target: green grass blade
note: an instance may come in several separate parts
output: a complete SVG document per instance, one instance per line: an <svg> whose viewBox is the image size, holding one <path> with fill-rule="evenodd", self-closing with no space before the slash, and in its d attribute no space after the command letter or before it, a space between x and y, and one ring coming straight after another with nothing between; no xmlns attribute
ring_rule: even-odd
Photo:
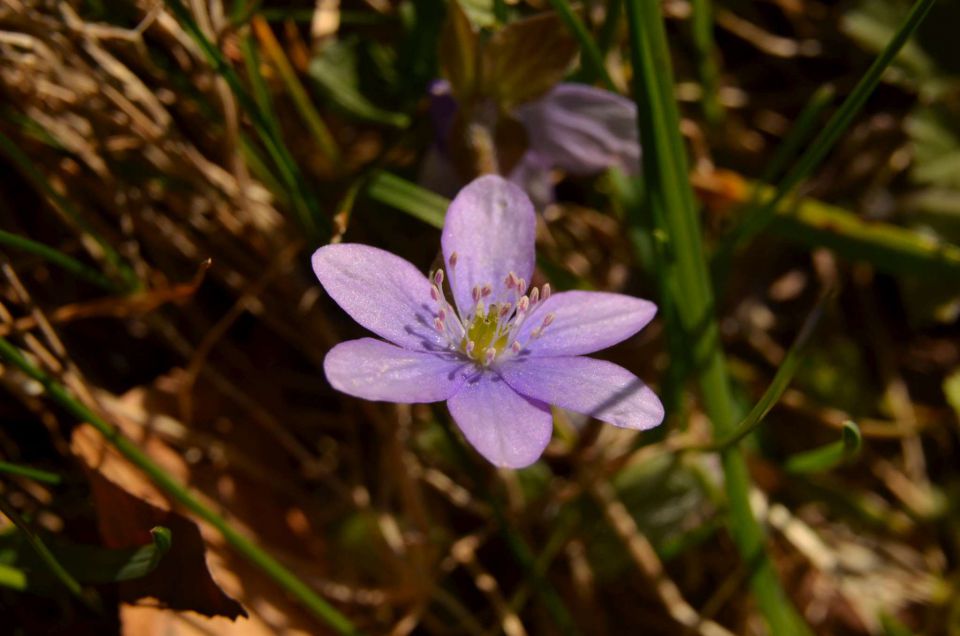
<svg viewBox="0 0 960 636"><path fill-rule="evenodd" d="M332 606L292 572L237 530L224 518L204 503L142 451L137 444L124 436L116 429L73 397L65 387L27 360L21 351L4 338L0 338L0 358L43 385L46 393L54 402L79 420L90 424L129 461L136 466L173 499L185 508L214 527L237 552L259 568L294 597L316 616L340 634L356 634L357 631L349 619Z"/></svg>
<svg viewBox="0 0 960 636"><path fill-rule="evenodd" d="M378 172L372 176L366 189L367 196L374 200L394 207L438 229L442 229L446 211L450 201L444 197L388 172Z"/></svg>
<svg viewBox="0 0 960 636"><path fill-rule="evenodd" d="M701 103L705 119L710 127L718 127L722 121L724 114L723 108L719 99L719 84L720 74L716 62L718 57L715 47L713 34L714 24L712 6L712 0L692 0L692 38L696 56L696 62L702 90Z"/></svg>
<svg viewBox="0 0 960 636"><path fill-rule="evenodd" d="M810 340L823 314L825 302L829 296L825 294L808 317L779 367L767 389L745 418L726 436L710 447L711 450L724 450L735 445L759 427L765 417L778 401L792 379L802 359L802 352Z"/></svg>
<svg viewBox="0 0 960 636"><path fill-rule="evenodd" d="M260 109L257 103L245 89L239 77L217 46L206 37L190 13L180 0L163 0L184 29L197 44L214 71L225 79L241 108L250 119L252 124L278 171L294 202L294 210L301 225L308 232L323 238L329 237L332 229L330 219L323 213L317 197L309 187L299 167L277 131Z"/></svg>
<svg viewBox="0 0 960 636"><path fill-rule="evenodd" d="M680 133L678 108L673 95L673 80L660 3L643 0L626 0L634 78L634 94L638 109L638 122L644 149L643 162L647 201L657 227L668 239L667 251L669 275L679 294L674 305L684 333L691 343L691 356L698 374L706 409L717 436L727 435L733 428L736 412L714 312L714 299L703 248L694 196L689 182L686 156ZM759 606L774 634L787 636L809 632L786 597L766 550L763 530L754 516L749 499L750 483L746 463L738 448L732 445L722 456L729 510L730 530L743 560L753 566L750 582Z"/></svg>
<svg viewBox="0 0 960 636"><path fill-rule="evenodd" d="M18 529L47 569L70 593L84 604L95 611L100 611L102 606L99 596L94 590L83 587L58 560L52 552L13 507L5 498L0 497L0 512L10 520Z"/></svg>
<svg viewBox="0 0 960 636"><path fill-rule="evenodd" d="M777 207L801 181L807 178L829 153L860 111L879 83L884 72L933 6L935 0L917 0L901 27L869 68L837 111L778 185L774 194L762 205L745 217L738 228L736 243L742 243L760 231L769 223Z"/></svg>
<svg viewBox="0 0 960 636"><path fill-rule="evenodd" d="M141 285L134 271L122 258L112 245L95 232L67 198L58 193L32 161L12 140L0 132L0 151L12 160L22 173L38 190L42 192L61 213L79 226L82 231L92 237L102 251L104 259L122 281L121 288L126 291L133 291L139 289ZM112 284L111 290L118 287Z"/></svg>
<svg viewBox="0 0 960 636"><path fill-rule="evenodd" d="M251 23L258 40L276 69L296 108L321 151L334 166L340 163L341 153L333 136L314 106L306 90L300 81L293 67L266 21L262 17L254 16Z"/></svg>
<svg viewBox="0 0 960 636"><path fill-rule="evenodd" d="M576 14L567 0L549 0L551 5L579 42L581 49L581 55L586 64L588 75L588 79L599 78L607 89L614 92L617 90L605 67L603 55L583 22Z"/></svg>
<svg viewBox="0 0 960 636"><path fill-rule="evenodd" d="M856 424L849 420L842 425L841 439L821 447L791 456L784 463L784 469L791 474L804 473L823 472L850 461L858 455L862 446L862 436Z"/></svg>
<svg viewBox="0 0 960 636"><path fill-rule="evenodd" d="M848 211L813 199L804 199L797 202L785 201L779 205L771 224L771 231L786 240L811 247L827 247L848 260L868 262L880 271L893 274L905 274L917 276L941 276L952 281L960 281L960 246L905 228L887 223L867 221Z"/></svg>
<svg viewBox="0 0 960 636"><path fill-rule="evenodd" d="M62 482L62 478L58 474L43 470L4 461L0 461L0 473L22 476L33 480L51 485L57 485Z"/></svg>
<svg viewBox="0 0 960 636"><path fill-rule="evenodd" d="M123 289L98 271L67 255L54 248L28 238L12 233L0 229L0 245L32 254L108 291L115 292Z"/></svg>

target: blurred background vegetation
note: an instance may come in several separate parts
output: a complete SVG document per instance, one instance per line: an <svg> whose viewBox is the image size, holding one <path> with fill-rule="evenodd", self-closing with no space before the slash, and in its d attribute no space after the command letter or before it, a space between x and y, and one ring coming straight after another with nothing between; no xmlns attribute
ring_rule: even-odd
<svg viewBox="0 0 960 636"><path fill-rule="evenodd" d="M555 174L557 201L543 209L538 229L539 275L557 288L612 290L652 298L668 310L639 336L603 354L654 385L669 408L666 425L645 434L619 430L557 411L555 436L542 461L521 472L496 471L459 443L443 406L368 403L335 393L324 380L321 361L331 345L363 332L323 294L309 267L309 253L331 239L367 243L398 253L427 271L435 262L446 199L417 185L434 136L427 89L453 53L441 47L449 6L442 0L110 0L2 0L0 12L0 632L15 634L236 634L361 632L371 634L761 634L778 621L757 584L758 562L769 563L802 624L791 630L821 634L960 634L960 327L960 3L937 1L832 145L821 138L875 60L902 29L912 5L900 0L669 0L662 4L682 133L716 297L714 306L740 420L755 426L740 442L749 472L747 496L765 536L761 551L746 559L716 442L695 381L690 342L670 321L689 299L666 292L656 256L671 241L649 223L651 183L612 171L591 179ZM539 13L560 10L553 35L582 51L567 77L633 95L629 27L638 5L611 0L463 1L470 23L485 34Z"/></svg>

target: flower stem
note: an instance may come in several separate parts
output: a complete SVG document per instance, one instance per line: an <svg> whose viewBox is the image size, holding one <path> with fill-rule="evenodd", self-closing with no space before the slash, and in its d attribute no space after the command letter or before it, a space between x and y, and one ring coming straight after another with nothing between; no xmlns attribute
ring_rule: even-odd
<svg viewBox="0 0 960 636"><path fill-rule="evenodd" d="M713 424L715 435L721 438L729 434L736 422L736 411L714 312L714 298L703 247L695 201L689 180L687 162L679 125L679 113L673 94L673 78L660 4L646 0L626 0L634 78L634 93L638 108L638 122L644 150L643 157L647 204L660 231L668 238L666 249L658 253L666 262L661 268L668 279L663 288L676 290L674 301L679 327L691 343L691 358L698 374L706 410ZM744 458L738 446L731 446L722 453L731 534L744 561L751 566L751 587L773 634L789 636L809 632L786 597L765 547L764 533L753 513L749 502L750 480Z"/></svg>

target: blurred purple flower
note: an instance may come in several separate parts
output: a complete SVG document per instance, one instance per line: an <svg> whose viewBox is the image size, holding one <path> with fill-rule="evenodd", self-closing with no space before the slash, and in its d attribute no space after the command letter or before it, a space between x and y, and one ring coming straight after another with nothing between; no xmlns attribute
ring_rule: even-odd
<svg viewBox="0 0 960 636"><path fill-rule="evenodd" d="M590 176L616 166L631 176L639 171L640 152L635 103L621 95L582 84L560 83L540 98L517 107L512 113L523 125L528 137L528 148L507 178L526 190L537 204L546 204L553 200L550 172L554 167L574 176ZM458 106L447 80L437 80L431 86L430 114L435 132L435 151L427 157L424 182L447 195L454 169L449 164L449 139Z"/></svg>
<svg viewBox="0 0 960 636"><path fill-rule="evenodd" d="M359 398L406 403L445 401L466 439L487 459L498 466L522 468L538 460L551 437L552 421L549 403L629 429L649 429L661 423L665 412L657 396L632 373L610 362L581 357L627 339L646 325L657 311L653 302L614 293L573 291L551 294L549 286L527 289L535 264L535 214L530 199L516 186L493 174L474 180L455 197L448 210L442 236L442 250L453 303L445 299L443 268L427 278L406 260L376 248L358 244L333 244L317 249L312 258L313 269L328 294L360 324L389 342L365 337L336 345L324 359L325 374L334 388Z"/></svg>

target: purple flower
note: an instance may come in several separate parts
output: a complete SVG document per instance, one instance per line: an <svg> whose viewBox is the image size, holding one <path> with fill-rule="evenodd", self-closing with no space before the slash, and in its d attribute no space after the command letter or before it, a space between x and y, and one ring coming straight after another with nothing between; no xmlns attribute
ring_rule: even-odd
<svg viewBox="0 0 960 636"><path fill-rule="evenodd" d="M632 175L639 171L640 151L635 102L620 95L582 84L560 83L540 98L520 105L511 113L521 122L527 135L528 149L507 176L510 180L526 190L536 203L543 205L554 200L550 171L556 168L574 176L592 176L615 166ZM430 85L430 114L434 126L436 145L426 159L422 182L438 192L449 194L449 183L458 183L449 160L450 145L449 141L458 107L447 80L437 80Z"/></svg>
<svg viewBox="0 0 960 636"><path fill-rule="evenodd" d="M552 430L551 403L625 428L645 430L661 423L665 412L657 396L632 373L610 362L581 357L629 338L651 321L657 308L649 301L613 293L574 291L551 294L550 286L528 288L535 261L535 213L529 198L517 187L499 176L489 175L474 180L455 197L448 210L442 236L444 267L427 278L406 260L376 248L357 244L333 244L317 249L312 258L313 267L326 292L360 324L389 342L367 337L338 344L328 353L323 368L332 387L359 398L406 403L445 401L466 439L487 459L498 466L521 468L537 461L550 439ZM445 277L452 292L452 303L443 294Z"/></svg>

